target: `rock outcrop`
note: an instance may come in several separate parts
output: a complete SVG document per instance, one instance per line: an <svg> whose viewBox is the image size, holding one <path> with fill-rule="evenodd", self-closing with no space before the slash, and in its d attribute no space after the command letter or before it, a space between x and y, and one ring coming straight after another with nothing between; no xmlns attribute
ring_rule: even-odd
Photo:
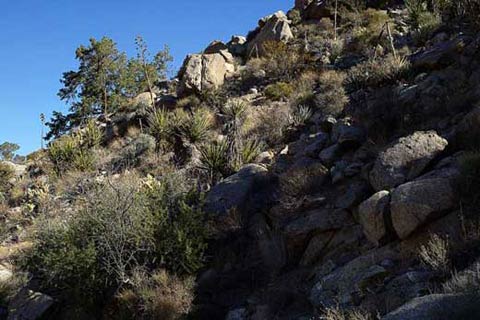
<svg viewBox="0 0 480 320"><path fill-rule="evenodd" d="M446 140L433 131L428 132L416 132L410 136L404 137L381 153L376 161L373 169L370 175L370 181L375 190L379 191L384 190L389 190L420 175L430 162L441 152L445 149L448 144Z"/></svg>
<svg viewBox="0 0 480 320"><path fill-rule="evenodd" d="M290 28L290 22L284 12L278 10L275 14L265 17L259 21L259 26L255 32L255 37L247 42L247 55L251 57L260 56L264 54L263 44L267 41L283 41L285 42L290 40L293 38L293 34Z"/></svg>
<svg viewBox="0 0 480 320"><path fill-rule="evenodd" d="M235 70L234 59L228 50L216 50L220 48L213 46L206 49L210 51L218 51L218 52L206 54L194 54L187 56L179 73L179 78L180 80L178 92L179 95L186 95L190 93L200 93L207 90L216 89L224 83L225 78L233 74Z"/></svg>

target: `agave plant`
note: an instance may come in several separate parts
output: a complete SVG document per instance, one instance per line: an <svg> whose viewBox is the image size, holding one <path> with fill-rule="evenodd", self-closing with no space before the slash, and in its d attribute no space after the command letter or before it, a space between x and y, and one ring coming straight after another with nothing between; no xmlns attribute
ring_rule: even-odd
<svg viewBox="0 0 480 320"><path fill-rule="evenodd" d="M305 106L300 106L291 114L290 118L290 122L292 126L296 127L305 125L312 115L312 111L309 107Z"/></svg>
<svg viewBox="0 0 480 320"><path fill-rule="evenodd" d="M157 109L150 113L148 117L149 133L158 141L156 142L164 141L168 139L171 132L171 118L169 114L166 110L162 109Z"/></svg>
<svg viewBox="0 0 480 320"><path fill-rule="evenodd" d="M212 126L212 122L210 114L206 110L200 109L188 115L184 121L178 125L179 134L183 138L193 144L200 143L204 141L208 138L210 130Z"/></svg>

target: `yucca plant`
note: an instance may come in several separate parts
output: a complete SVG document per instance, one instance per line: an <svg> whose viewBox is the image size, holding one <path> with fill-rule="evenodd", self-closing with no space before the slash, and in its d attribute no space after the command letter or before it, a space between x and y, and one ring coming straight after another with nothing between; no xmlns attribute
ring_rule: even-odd
<svg viewBox="0 0 480 320"><path fill-rule="evenodd" d="M262 151L264 147L264 143L260 141L255 139L250 139L252 140L247 140L242 146L241 150L241 154L242 164L246 164L254 162L255 160Z"/></svg>
<svg viewBox="0 0 480 320"><path fill-rule="evenodd" d="M102 131L95 121L96 120L90 119L87 123L84 129L79 134L82 144L82 146L87 148L91 148L99 146L102 142L103 138L103 133Z"/></svg>
<svg viewBox="0 0 480 320"><path fill-rule="evenodd" d="M180 123L178 127L179 133L182 138L194 144L200 143L204 141L208 138L210 130L212 126L212 122L210 114L206 110L200 109L195 111L188 115L183 123Z"/></svg>
<svg viewBox="0 0 480 320"><path fill-rule="evenodd" d="M149 133L155 138L157 142L167 141L169 138L172 131L171 122L171 117L167 110L161 109L157 109L150 113L148 117Z"/></svg>
<svg viewBox="0 0 480 320"><path fill-rule="evenodd" d="M201 163L201 168L207 171L212 184L216 183L220 179L230 171L228 152L229 145L226 141L222 141L217 143L212 143L205 145L200 149L201 155L200 159Z"/></svg>

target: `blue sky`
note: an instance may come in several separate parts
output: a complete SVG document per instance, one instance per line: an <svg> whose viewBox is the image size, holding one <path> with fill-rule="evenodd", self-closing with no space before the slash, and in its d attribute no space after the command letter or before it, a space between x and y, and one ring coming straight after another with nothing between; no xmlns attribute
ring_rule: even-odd
<svg viewBox="0 0 480 320"><path fill-rule="evenodd" d="M56 94L60 86L59 80L63 72L77 68L74 56L75 49L81 44L87 44L89 37L99 38L107 36L117 41L119 49L133 56L135 51L134 41L135 35L142 35L147 42L151 53L161 49L164 44L168 44L175 59L174 67L178 68L186 54L201 51L212 39L228 40L232 34L244 35L256 26L258 19L277 10L287 10L293 6L293 0L181 0L175 1L156 0L1 0L0 19L0 140L18 143L22 147L20 153L25 154L40 148L40 130L39 114L43 112L49 117L53 110L65 111L67 107L57 98Z"/></svg>

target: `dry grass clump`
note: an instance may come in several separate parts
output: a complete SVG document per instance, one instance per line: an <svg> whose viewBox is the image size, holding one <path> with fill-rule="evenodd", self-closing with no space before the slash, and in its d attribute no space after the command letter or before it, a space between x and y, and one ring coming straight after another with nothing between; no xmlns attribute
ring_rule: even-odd
<svg viewBox="0 0 480 320"><path fill-rule="evenodd" d="M134 272L131 288L122 290L116 297L116 305L119 310L117 314L121 314L121 317L114 317L114 319L143 319L174 320L179 319L188 314L191 309L193 302L193 286L194 282L192 278L188 278L182 279L169 273L164 270L155 271L153 274L149 274L144 270L139 269Z"/></svg>
<svg viewBox="0 0 480 320"><path fill-rule="evenodd" d="M432 234L428 242L420 247L419 253L419 257L423 264L431 269L441 275L446 275L451 269L451 263L449 255L449 251L450 247L448 240L441 237L436 234Z"/></svg>
<svg viewBox="0 0 480 320"><path fill-rule="evenodd" d="M374 318L370 315L362 311L358 310L343 310L338 307L333 307L335 308L327 308L324 313L324 315L320 317L320 319L327 320L373 320Z"/></svg>

